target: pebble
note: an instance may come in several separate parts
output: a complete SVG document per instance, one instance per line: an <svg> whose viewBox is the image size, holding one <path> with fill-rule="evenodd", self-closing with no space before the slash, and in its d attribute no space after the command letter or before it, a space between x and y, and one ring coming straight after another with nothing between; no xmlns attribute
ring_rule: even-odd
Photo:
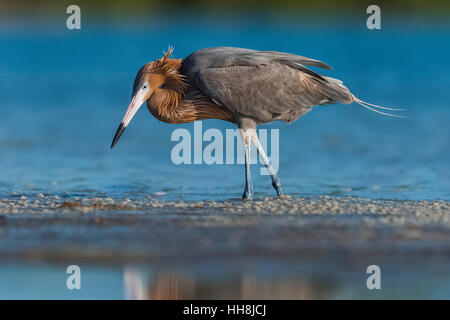
<svg viewBox="0 0 450 320"><path fill-rule="evenodd" d="M160 201L148 196L138 199L133 199L128 198L116 199L109 197L76 197L68 199L53 195L46 195L39 193L34 200L30 200L24 194L16 198L12 197L0 199L0 214L4 215L21 213L32 214L58 214L66 212L77 212L82 213L101 212L140 211L155 213L178 212L197 214L209 213L246 215L251 214L262 215L266 214L289 215L295 215L308 217L315 216L324 216L324 217L345 215L349 217L357 215L367 220L367 224L382 223L391 223L404 224L409 223L419 225L427 223L450 226L450 203L442 200L432 201L407 201L375 200L351 197L338 197L324 196L301 198L285 195L280 198L272 197L257 198L250 201L230 200L221 202L211 201L199 201L195 202L183 201Z"/></svg>

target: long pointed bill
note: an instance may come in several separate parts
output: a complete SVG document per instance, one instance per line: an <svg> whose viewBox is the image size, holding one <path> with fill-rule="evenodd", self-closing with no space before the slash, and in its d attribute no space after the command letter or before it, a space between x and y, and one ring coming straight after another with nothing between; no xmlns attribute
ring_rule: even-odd
<svg viewBox="0 0 450 320"><path fill-rule="evenodd" d="M111 145L112 149L121 136L127 126L130 122L133 117L142 105L144 101L144 99L143 94L141 94L137 93L132 99L127 110L125 115L116 132Z"/></svg>

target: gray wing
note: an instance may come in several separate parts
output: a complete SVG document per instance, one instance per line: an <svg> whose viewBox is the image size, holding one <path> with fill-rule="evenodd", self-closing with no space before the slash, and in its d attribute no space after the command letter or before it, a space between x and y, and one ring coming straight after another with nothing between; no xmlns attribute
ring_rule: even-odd
<svg viewBox="0 0 450 320"><path fill-rule="evenodd" d="M303 65L319 67L331 70L332 68L328 65L320 61L297 55L287 53L271 51L260 51L248 49L231 47L215 47L198 50L193 53L185 59L185 63L189 63L189 69L194 73L203 67L218 67L235 66L239 65L246 66L264 64L275 61L283 63L295 68L299 67L303 67Z"/></svg>
<svg viewBox="0 0 450 320"><path fill-rule="evenodd" d="M350 94L340 81L319 75L303 66L300 61L304 64L330 68L325 64L319 61L285 53L249 50L248 49L220 47L200 50L195 52L185 59L183 63L183 71L190 83L196 86L215 102L238 116L248 116L259 122L267 122L275 120L283 120L292 121L310 110L312 106L341 100ZM342 88L346 89L347 93L342 94Z"/></svg>

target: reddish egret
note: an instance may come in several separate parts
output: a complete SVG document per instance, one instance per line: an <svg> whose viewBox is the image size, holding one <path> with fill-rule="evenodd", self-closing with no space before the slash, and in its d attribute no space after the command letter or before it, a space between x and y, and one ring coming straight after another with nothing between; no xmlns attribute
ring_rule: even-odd
<svg viewBox="0 0 450 320"><path fill-rule="evenodd" d="M218 119L236 123L240 131L245 151L245 190L242 198L250 198L254 195L250 171L250 146L254 144L272 179L272 184L278 195L283 195L280 181L257 137L256 125L277 120L292 122L311 110L312 106L337 103L349 104L355 102L368 109L386 115L397 116L376 109L401 110L382 107L365 102L356 98L340 80L320 75L304 66L311 66L332 69L328 65L322 62L293 54L269 51L260 51L229 47L205 48L194 52L184 59L171 59L172 49L168 50L161 59L148 63L140 69L134 81L131 103L114 137L111 148L115 145L134 115L145 101L150 112L161 121L174 124L186 123L204 119Z"/></svg>

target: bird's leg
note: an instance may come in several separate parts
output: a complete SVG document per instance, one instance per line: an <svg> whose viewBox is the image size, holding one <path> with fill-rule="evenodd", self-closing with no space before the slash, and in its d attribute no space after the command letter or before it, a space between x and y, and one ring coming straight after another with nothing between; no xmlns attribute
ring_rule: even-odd
<svg viewBox="0 0 450 320"><path fill-rule="evenodd" d="M269 160L257 136L253 139L253 143L254 143L258 151L262 161L263 162L271 177L272 181L272 185L276 191L278 196L279 196L283 195L282 186L277 174Z"/></svg>
<svg viewBox="0 0 450 320"><path fill-rule="evenodd" d="M250 199L252 198L254 193L253 188L252 179L251 181L250 161L250 144L246 146L245 147L245 174L246 178L245 183L245 189L242 198L245 199Z"/></svg>
<svg viewBox="0 0 450 320"><path fill-rule="evenodd" d="M252 139L253 131L252 129L248 130L240 130L244 146L245 152L245 189L242 198L245 199L250 199L252 198L254 193L253 188L252 179L251 181L250 160L250 148Z"/></svg>

